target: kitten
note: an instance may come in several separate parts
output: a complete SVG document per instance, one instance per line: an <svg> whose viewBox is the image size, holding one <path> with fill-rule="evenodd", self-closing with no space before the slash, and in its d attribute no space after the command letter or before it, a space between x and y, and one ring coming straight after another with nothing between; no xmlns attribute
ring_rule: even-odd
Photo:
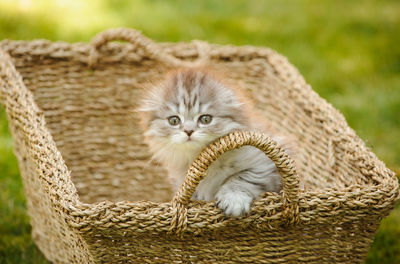
<svg viewBox="0 0 400 264"><path fill-rule="evenodd" d="M170 73L163 82L148 89L139 109L145 131L145 136L155 159L165 166L176 190L182 182L190 165L204 147L218 138L236 130L260 131L268 134L281 144L285 144L284 138L273 135L266 126L266 122L255 116L255 112L250 107L250 103L238 92L227 86L209 73L203 70L191 69L186 69ZM194 199L210 201L215 199L219 208L223 210L226 215L237 217L247 213L253 200L263 192L279 192L282 188L280 176L273 162L259 149L250 146L246 146L226 153L209 167L206 177L200 182L193 197Z"/></svg>

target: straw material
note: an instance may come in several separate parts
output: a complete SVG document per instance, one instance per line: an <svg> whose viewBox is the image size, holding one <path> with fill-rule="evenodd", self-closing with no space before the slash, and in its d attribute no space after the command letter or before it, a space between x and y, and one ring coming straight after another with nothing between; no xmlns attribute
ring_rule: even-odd
<svg viewBox="0 0 400 264"><path fill-rule="evenodd" d="M96 35L91 44L80 43L72 44L42 40L28 41L0 41L0 100L5 106L24 185L32 227L32 236L38 246L48 259L56 263L273 263L363 263L381 219L389 214L399 197L398 181L395 176L365 145L348 126L341 114L314 92L297 71L284 57L267 48L223 46L197 41L190 43L155 43L132 29L112 29ZM249 92L261 113L270 120L273 128L288 134L298 142L298 155L295 168L293 162L277 144L263 134L244 132L236 132L223 137L206 148L193 163L183 184L175 195L171 192L164 169L152 161L134 110L144 82L161 79L172 67L207 66L226 77L227 82ZM225 152L247 144L259 148L274 161L281 174L284 190L280 193L266 193L254 202L249 215L239 219L226 218L213 202L191 201L190 197L210 164ZM299 190L299 176L303 180L306 190ZM130 43L109 43L113 40L123 40Z"/></svg>

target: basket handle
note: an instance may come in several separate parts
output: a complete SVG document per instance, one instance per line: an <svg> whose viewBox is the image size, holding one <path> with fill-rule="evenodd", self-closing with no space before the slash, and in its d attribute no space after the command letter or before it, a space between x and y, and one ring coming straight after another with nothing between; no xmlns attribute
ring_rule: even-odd
<svg viewBox="0 0 400 264"><path fill-rule="evenodd" d="M165 52L159 48L158 44L143 35L140 31L127 28L115 28L113 29L109 29L97 34L91 41L91 46L88 60L88 64L91 68L96 64L99 58L99 49L110 41L121 40L125 41L143 48L147 55L151 58L164 63L167 65L181 67L192 67L199 66L210 58L209 57L208 52L210 48L208 43L201 41L193 41L198 51L198 58L194 61L185 61L177 58L172 55Z"/></svg>
<svg viewBox="0 0 400 264"><path fill-rule="evenodd" d="M297 205L299 198L299 178L296 172L294 161L289 156L272 138L265 134L256 132L237 131L229 134L219 139L205 148L194 161L188 171L183 183L181 184L172 201L173 208L173 212L170 231L176 229L176 233L182 233L186 226L187 221L186 214L189 202L198 184L206 176L207 168L224 153L228 151L248 145L253 146L263 151L275 164L281 176L283 188L283 216L289 218L293 218L297 211ZM292 222L296 220L293 219L285 219Z"/></svg>

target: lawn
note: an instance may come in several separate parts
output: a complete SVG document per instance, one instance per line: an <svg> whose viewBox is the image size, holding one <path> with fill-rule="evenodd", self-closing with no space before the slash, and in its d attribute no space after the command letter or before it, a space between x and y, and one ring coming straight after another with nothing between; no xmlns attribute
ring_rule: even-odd
<svg viewBox="0 0 400 264"><path fill-rule="evenodd" d="M342 112L350 125L375 153L393 170L400 175L400 1L345 1L257 1L253 0L207 1L179 1L153 0L149 1L97 0L78 1L24 0L0 0L0 40L5 38L30 40L40 38L72 42L89 40L98 32L111 27L131 27L139 29L146 35L157 41L189 41L193 39L202 39L213 43L243 45L268 46L287 56L317 92ZM0 263L47 263L30 238L30 229L22 186L16 160L12 152L13 147L3 108L0 106ZM387 218L383 220L367 259L367 263L400 263L400 206Z"/></svg>

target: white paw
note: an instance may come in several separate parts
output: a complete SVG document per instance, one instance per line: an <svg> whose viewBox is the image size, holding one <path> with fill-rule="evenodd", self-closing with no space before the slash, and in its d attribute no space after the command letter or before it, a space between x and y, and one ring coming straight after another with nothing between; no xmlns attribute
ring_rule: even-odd
<svg viewBox="0 0 400 264"><path fill-rule="evenodd" d="M246 193L242 192L227 192L223 193L219 192L216 196L217 205L220 209L224 211L225 215L229 216L238 217L248 213L250 209L250 208L253 198L247 195Z"/></svg>

